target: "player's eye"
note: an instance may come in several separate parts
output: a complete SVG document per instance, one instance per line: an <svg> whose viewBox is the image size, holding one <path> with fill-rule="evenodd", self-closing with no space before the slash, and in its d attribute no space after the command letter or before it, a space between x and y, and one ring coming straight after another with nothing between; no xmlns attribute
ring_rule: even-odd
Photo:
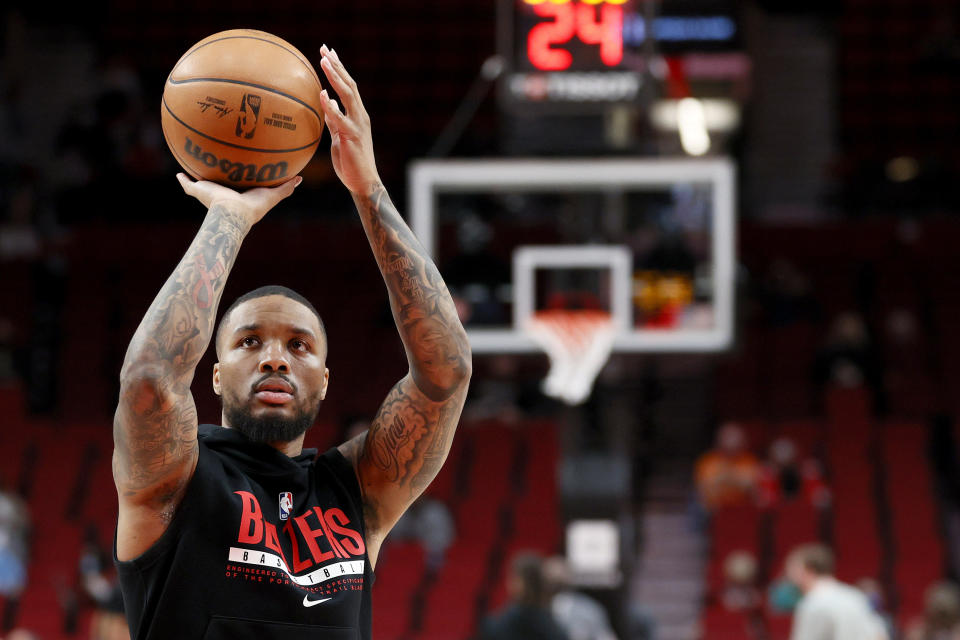
<svg viewBox="0 0 960 640"><path fill-rule="evenodd" d="M293 339L290 344L291 348L298 351L305 351L310 350L306 342L302 340L298 339Z"/></svg>
<svg viewBox="0 0 960 640"><path fill-rule="evenodd" d="M259 344L259 339L254 336L247 336L242 339L239 346L246 347L251 347L255 346Z"/></svg>

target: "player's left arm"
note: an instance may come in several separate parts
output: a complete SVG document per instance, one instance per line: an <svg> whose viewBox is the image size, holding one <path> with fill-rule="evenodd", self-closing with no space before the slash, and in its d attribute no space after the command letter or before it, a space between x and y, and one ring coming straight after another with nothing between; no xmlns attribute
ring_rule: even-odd
<svg viewBox="0 0 960 640"><path fill-rule="evenodd" d="M354 82L335 53L322 47L321 68L342 101L344 109L324 92L322 106L332 138L332 160L337 174L353 196L366 233L388 289L393 314L406 351L410 372L393 387L372 423L370 430L339 448L355 467L363 495L368 553L374 563L381 542L408 506L420 495L437 474L448 453L463 405L471 372L471 355L468 340L452 299L436 267L396 209L380 181L375 164L369 120Z"/></svg>

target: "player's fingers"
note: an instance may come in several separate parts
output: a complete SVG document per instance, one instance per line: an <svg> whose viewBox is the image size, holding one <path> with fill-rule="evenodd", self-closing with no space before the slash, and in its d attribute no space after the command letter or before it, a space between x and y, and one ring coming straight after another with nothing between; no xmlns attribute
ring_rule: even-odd
<svg viewBox="0 0 960 640"><path fill-rule="evenodd" d="M345 67L339 57L335 49L331 49L329 55L332 59L335 69L339 74L351 88L355 93L357 88L357 84Z"/></svg>
<svg viewBox="0 0 960 640"><path fill-rule="evenodd" d="M337 101L329 97L326 90L321 91L321 107L327 119L327 125L330 129L332 133L337 133L347 125L346 117L340 109Z"/></svg>
<svg viewBox="0 0 960 640"><path fill-rule="evenodd" d="M352 112L356 102L356 94L354 90L339 72L336 68L331 58L329 55L322 57L321 66L327 78L344 103Z"/></svg>
<svg viewBox="0 0 960 640"><path fill-rule="evenodd" d="M363 113L364 118L368 118L356 82L348 72L340 59L338 54L335 49L331 49L329 55L333 62L334 69L350 88L352 92L352 101L350 105L351 108Z"/></svg>
<svg viewBox="0 0 960 640"><path fill-rule="evenodd" d="M325 75L333 83L338 84L345 93L351 93L354 87L349 80L338 67L332 55L332 50L325 50L321 47L321 58L320 63Z"/></svg>

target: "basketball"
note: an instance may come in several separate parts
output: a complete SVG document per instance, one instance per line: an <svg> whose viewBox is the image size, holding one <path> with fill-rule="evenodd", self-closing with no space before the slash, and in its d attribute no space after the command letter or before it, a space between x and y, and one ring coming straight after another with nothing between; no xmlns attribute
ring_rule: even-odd
<svg viewBox="0 0 960 640"><path fill-rule="evenodd" d="M180 165L192 178L213 181L235 188L277 185L298 174L312 157L318 145L324 122L320 104L322 88L316 72L306 57L292 45L277 36L257 30L237 29L216 33L195 44L180 58L167 78L161 103L161 123L167 144Z"/></svg>

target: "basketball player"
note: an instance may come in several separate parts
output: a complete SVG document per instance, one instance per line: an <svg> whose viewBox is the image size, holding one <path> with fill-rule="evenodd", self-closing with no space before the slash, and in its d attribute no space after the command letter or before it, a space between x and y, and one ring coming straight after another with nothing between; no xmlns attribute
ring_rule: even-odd
<svg viewBox="0 0 960 640"><path fill-rule="evenodd" d="M199 232L145 315L129 346L121 373L121 392L114 425L114 474L120 502L115 551L131 634L134 639L369 639L371 632L370 587L379 549L390 528L436 475L449 450L471 374L471 353L451 298L437 270L387 196L376 171L369 120L354 83L334 51L323 46L321 67L344 107L324 93L322 107L332 138L332 161L338 177L351 192L389 294L394 317L408 357L410 372L390 391L367 432L317 457L301 446L328 388L326 333L319 315L307 300L285 287L266 286L240 297L225 313L216 332L212 387L222 400L222 426L199 425L190 387L196 367L211 340L218 303L244 237L271 208L294 191L300 177L272 189L258 188L240 194L216 184L178 176L184 190L209 208Z"/></svg>

